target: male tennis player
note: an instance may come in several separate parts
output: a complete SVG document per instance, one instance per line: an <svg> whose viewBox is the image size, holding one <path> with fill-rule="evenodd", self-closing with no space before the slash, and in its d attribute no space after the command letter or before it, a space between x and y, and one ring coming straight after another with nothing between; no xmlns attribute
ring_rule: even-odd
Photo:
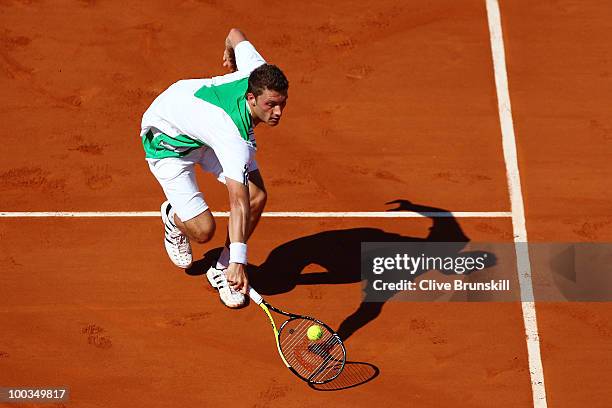
<svg viewBox="0 0 612 408"><path fill-rule="evenodd" d="M165 229L165 248L173 263L182 268L188 268L193 263L190 239L200 243L208 242L215 233L215 222L208 205L198 187L195 176L195 164L216 176L218 180L226 185L229 196L230 216L226 243L216 265L207 271L207 277L212 286L218 289L222 302L231 309L244 305L248 281L245 269L247 262L247 241L259 221L267 198L265 187L255 159L256 146L253 128L261 122L273 127L279 124L287 99L288 80L279 68L266 62L240 30L231 29L226 39L223 64L231 73L213 78L180 80L159 95L143 115L141 126L142 141L150 169L162 187L167 199L161 206L161 214Z"/></svg>

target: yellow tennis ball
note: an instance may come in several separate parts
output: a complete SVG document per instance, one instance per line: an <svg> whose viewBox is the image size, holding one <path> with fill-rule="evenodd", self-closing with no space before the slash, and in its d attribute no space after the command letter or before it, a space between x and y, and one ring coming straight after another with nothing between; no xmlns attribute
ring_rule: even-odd
<svg viewBox="0 0 612 408"><path fill-rule="evenodd" d="M307 336L309 340L314 341L321 339L323 335L323 331L321 327L318 325L313 325L308 328L307 332Z"/></svg>

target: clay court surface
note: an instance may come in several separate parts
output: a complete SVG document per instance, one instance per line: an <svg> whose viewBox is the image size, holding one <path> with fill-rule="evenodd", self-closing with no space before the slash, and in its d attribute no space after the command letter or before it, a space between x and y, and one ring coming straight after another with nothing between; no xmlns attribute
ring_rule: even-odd
<svg viewBox="0 0 612 408"><path fill-rule="evenodd" d="M455 217L445 228L448 242L462 235L476 242L514 242L512 217L486 214L511 211L485 0L285 2L163 1L138 2L2 0L0 4L0 113L4 130L0 166L0 212L157 211L164 195L146 166L139 138L140 116L159 93L178 79L220 75L223 41L230 27L241 27L266 59L282 67L290 80L290 98L280 127L257 129L258 159L269 193L267 212L386 211L388 201L399 199L440 211L483 213L481 217ZM235 311L224 308L198 268L187 273L172 266L163 249L161 220L156 217L40 218L0 217L0 386L69 386L70 401L49 406L84 407L311 407L330 406L373 407L534 407L522 303L387 302L378 316L356 328L346 340L349 363L339 385L312 389L291 374L280 362L266 317L254 305ZM611 180L612 128L609 108L612 91L612 3L601 1L499 1L527 230L531 242L612 242ZM359 242L375 233L425 239L437 218L264 218L249 244L250 269L255 275L273 254L293 244L298 254L265 271L267 281L287 282L266 299L287 310L313 315L337 328L360 306ZM612 398L612 308L609 303L535 303L547 406L551 407L608 407ZM201 175L202 188L213 211L228 211L225 189L208 176ZM194 245L197 259L223 243L227 218L218 218L218 232L211 245ZM336 273L350 278L337 282ZM35 403L5 405L31 407Z"/></svg>

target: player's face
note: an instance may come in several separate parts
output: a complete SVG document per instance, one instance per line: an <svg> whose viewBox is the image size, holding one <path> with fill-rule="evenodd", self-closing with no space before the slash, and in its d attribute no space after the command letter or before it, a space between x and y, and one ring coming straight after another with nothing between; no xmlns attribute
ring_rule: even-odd
<svg viewBox="0 0 612 408"><path fill-rule="evenodd" d="M265 89L262 94L256 97L251 94L248 95L248 100L251 107L251 110L255 117L256 123L263 122L271 126L275 126L279 123L288 98L287 96L272 90Z"/></svg>

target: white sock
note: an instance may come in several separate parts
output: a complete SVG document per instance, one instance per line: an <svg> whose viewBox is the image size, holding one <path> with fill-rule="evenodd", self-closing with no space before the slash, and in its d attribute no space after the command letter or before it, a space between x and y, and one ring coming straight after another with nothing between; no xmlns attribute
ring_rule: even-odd
<svg viewBox="0 0 612 408"><path fill-rule="evenodd" d="M224 269L228 268L229 264L230 252L228 247L224 247L218 260L215 268L218 269Z"/></svg>

